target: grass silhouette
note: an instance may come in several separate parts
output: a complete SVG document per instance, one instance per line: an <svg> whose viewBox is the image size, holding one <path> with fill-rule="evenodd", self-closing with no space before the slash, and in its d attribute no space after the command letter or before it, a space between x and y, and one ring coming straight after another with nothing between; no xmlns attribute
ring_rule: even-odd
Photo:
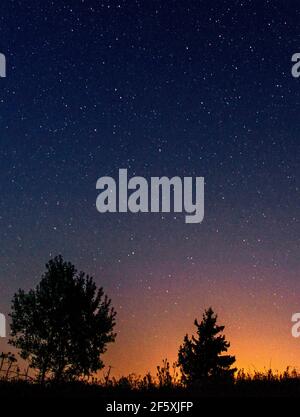
<svg viewBox="0 0 300 417"><path fill-rule="evenodd" d="M99 379L95 378L70 382L56 383L50 380L42 384L29 375L28 369L22 373L16 364L14 355L10 353L6 354L1 353L0 358L0 398L15 398L19 397L38 398L92 398L102 400L126 399L139 400L157 400L174 399L178 401L195 400L199 398L220 397L300 397L300 374L294 369L287 368L284 372L276 372L270 369L262 372L256 371L254 373L246 372L242 369L238 371L231 382L216 382L208 381L204 383L199 382L187 387L181 381L176 370L175 364L171 367L165 358L162 366L157 366L157 373L155 377L149 373L144 376L133 374L117 378L107 375Z"/></svg>

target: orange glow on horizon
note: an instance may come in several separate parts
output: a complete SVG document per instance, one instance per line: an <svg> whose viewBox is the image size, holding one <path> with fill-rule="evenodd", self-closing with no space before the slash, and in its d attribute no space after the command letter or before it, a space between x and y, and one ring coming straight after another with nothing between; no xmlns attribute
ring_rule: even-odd
<svg viewBox="0 0 300 417"><path fill-rule="evenodd" d="M238 269L233 273L226 272L229 268L224 267L222 276L230 275L231 279L216 280L211 286L210 291L201 289L201 285L197 284L197 289L189 288L187 292L179 290L174 296L176 303L168 301L172 290L168 291L168 297L152 297L146 296L131 301L129 310L124 308L119 315L118 336L114 346L109 347L108 352L104 357L105 365L112 365L112 374L118 376L133 373L143 375L149 371L155 376L157 365L161 365L163 359L167 357L170 363L176 361L178 349L186 332L190 335L196 331L193 322L195 318L200 319L205 308L211 306L218 315L218 323L225 325L224 333L231 344L229 353L236 356L236 368L250 372L271 370L282 372L288 367L296 368L300 365L299 354L300 340L293 338L291 334L291 315L298 310L297 298L292 296L292 290L283 286L279 276L273 277L272 284L265 285L272 280L254 281L252 290L248 288L244 290L238 277L242 276L247 280L249 271ZM258 276L267 277L270 271L258 271ZM192 278L189 282L185 281L186 286L195 287L195 282ZM291 301L287 309L286 298ZM276 288L276 281L281 288Z"/></svg>

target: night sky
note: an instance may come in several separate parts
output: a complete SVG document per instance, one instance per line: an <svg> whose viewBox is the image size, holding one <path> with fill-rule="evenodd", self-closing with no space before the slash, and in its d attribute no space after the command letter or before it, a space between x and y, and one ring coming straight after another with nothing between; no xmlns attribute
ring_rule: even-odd
<svg viewBox="0 0 300 417"><path fill-rule="evenodd" d="M166 356L173 361L185 333L194 331L193 320L211 305L217 312L239 366L251 370L272 366L276 369L300 365L300 340L291 337L291 315L300 310L299 208L300 150L300 79L291 77L292 55L300 50L300 4L296 1L101 1L79 0L73 1L1 0L0 51L7 57L7 77L0 80L0 311L8 314L13 293L20 287L27 290L37 284L49 258L60 253L82 270L92 275L110 297L117 311L117 338L104 357L105 365L112 365L114 374L155 372L155 367ZM99 214L96 209L96 180L107 174L116 179L120 168L127 168L129 176L205 176L205 218L201 224L185 224L183 214ZM5 341L0 339L0 349L6 349Z"/></svg>

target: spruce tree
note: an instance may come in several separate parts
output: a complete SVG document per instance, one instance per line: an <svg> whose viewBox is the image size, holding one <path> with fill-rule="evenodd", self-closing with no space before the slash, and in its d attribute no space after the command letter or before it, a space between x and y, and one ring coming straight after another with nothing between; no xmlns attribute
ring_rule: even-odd
<svg viewBox="0 0 300 417"><path fill-rule="evenodd" d="M196 319L194 323L197 328L197 336L192 336L191 340L186 334L182 347L180 345L178 356L178 364L181 370L183 382L188 385L197 381L218 381L231 380L237 368L231 368L235 361L235 356L221 354L228 351L230 344L222 333L225 327L217 325L217 317L211 307L204 312L201 324Z"/></svg>

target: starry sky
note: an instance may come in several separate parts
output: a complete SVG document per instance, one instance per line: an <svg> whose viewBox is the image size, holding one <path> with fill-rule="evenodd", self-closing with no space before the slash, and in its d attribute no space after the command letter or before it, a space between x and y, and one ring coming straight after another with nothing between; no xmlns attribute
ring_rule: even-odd
<svg viewBox="0 0 300 417"><path fill-rule="evenodd" d="M0 80L0 311L8 314L13 293L20 287L27 290L37 284L48 259L60 253L80 269L92 275L110 297L117 311L117 339L104 356L104 362L112 367L115 375L153 371L165 356L174 361L184 334L193 332L193 320L211 305L217 312L239 366L250 370L267 368L282 369L288 365L300 367L300 340L291 337L291 315L300 310L299 209L300 150L299 145L300 119L300 80L291 76L291 55L300 51L299 32L300 4L296 1L202 1L78 0L74 1L2 0L0 23L0 50L7 57L7 77ZM119 168L127 168L129 176L205 176L205 218L202 224L185 224L182 214L99 214L95 208L97 178L106 175L117 177ZM0 339L0 350L6 348L5 341Z"/></svg>

